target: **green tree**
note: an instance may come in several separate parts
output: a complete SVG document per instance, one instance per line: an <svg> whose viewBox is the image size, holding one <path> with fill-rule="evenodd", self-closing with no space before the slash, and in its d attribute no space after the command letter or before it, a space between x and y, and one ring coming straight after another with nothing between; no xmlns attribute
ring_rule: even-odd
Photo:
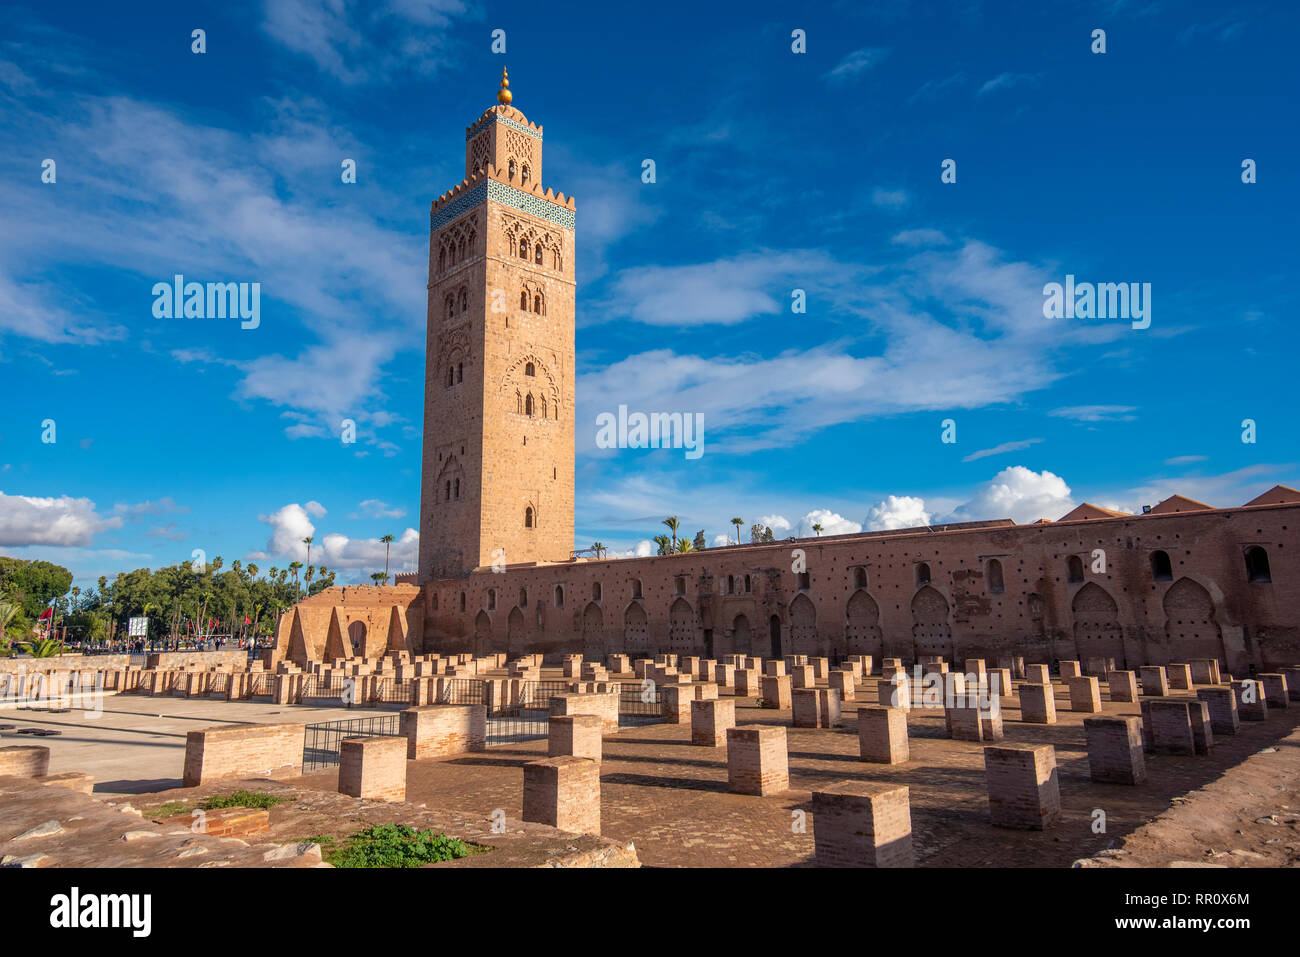
<svg viewBox="0 0 1300 957"><path fill-rule="evenodd" d="M668 555L673 553L670 539L668 535L662 534L653 537L653 541L658 545L658 555Z"/></svg>
<svg viewBox="0 0 1300 957"><path fill-rule="evenodd" d="M378 539L385 544L385 558L384 577L387 581L389 564L389 551L391 544L396 538L391 534L387 534Z"/></svg>
<svg viewBox="0 0 1300 957"><path fill-rule="evenodd" d="M823 526L819 523L814 523L812 528L819 537L823 530Z"/></svg>
<svg viewBox="0 0 1300 957"><path fill-rule="evenodd" d="M665 519L662 523L670 529L671 535L671 552L677 552L677 533L680 526L680 521L678 517L674 515Z"/></svg>
<svg viewBox="0 0 1300 957"><path fill-rule="evenodd" d="M740 531L744 520L740 517L732 517L729 522L737 527L737 544L740 544Z"/></svg>
<svg viewBox="0 0 1300 957"><path fill-rule="evenodd" d="M700 528L697 532L693 540L693 551L701 551L706 549L707 545L704 530Z"/></svg>

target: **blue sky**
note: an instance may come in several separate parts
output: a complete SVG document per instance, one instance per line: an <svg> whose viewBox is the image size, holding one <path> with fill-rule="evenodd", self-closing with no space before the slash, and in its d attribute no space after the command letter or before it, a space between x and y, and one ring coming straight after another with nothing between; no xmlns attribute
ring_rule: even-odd
<svg viewBox="0 0 1300 957"><path fill-rule="evenodd" d="M221 4L10 4L0 53L0 553L59 561L82 579L204 554L279 564L302 557L301 535L315 534L312 558L357 581L383 565L382 533L398 535L392 568L410 568L418 523L428 203L463 176L463 129L493 103L501 65L508 65L517 107L546 130L545 185L576 196L578 276L577 543L633 554L675 513L689 534L733 535L733 514L794 534L982 518L1058 518L1081 500L1133 511L1178 491L1220 507L1239 504L1275 483L1300 484L1293 392L1297 185L1295 6L1283 3L1101 2L566 5L272 0ZM151 287L179 273L195 279L262 283L261 324L153 317ZM704 414L705 452L595 448L596 415L620 406ZM1118 319L1045 319L1043 285L1077 281L1151 283L1151 328ZM340 419L357 422L356 444L338 441ZM357 184L339 182L344 158L358 161ZM791 313L792 289L807 292L807 314ZM943 160L957 161L957 183L940 182ZM207 53L191 53L193 29L206 30ZM506 55L490 52L495 29L506 30ZM1090 52L1095 28L1106 30L1106 53ZM1257 183L1242 183L1244 159L1257 162ZM806 54L791 51L793 30L806 31ZM956 443L941 442L943 420L956 421ZM56 160L56 182L41 182L44 159ZM656 183L641 182L645 158L656 161ZM1241 441L1245 418L1256 420L1256 442Z"/></svg>

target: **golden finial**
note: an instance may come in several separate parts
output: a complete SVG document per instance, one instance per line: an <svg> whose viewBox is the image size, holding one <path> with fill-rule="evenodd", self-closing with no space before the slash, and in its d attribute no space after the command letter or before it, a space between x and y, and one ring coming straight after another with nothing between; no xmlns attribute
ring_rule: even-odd
<svg viewBox="0 0 1300 957"><path fill-rule="evenodd" d="M503 67L501 82L501 86L498 92L497 97L499 103L509 105L512 100L512 92L508 89L509 85L507 70Z"/></svg>

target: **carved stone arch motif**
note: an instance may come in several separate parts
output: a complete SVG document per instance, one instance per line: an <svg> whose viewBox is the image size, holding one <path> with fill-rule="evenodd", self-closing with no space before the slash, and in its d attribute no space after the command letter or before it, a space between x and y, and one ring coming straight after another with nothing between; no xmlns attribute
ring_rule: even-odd
<svg viewBox="0 0 1300 957"><path fill-rule="evenodd" d="M543 397L543 401L539 405L545 406L547 418L558 418L559 408L559 389L547 364L536 353L526 352L515 357L502 376L500 392L509 409L517 409L515 397L530 394ZM525 369L531 363L535 375L525 377Z"/></svg>

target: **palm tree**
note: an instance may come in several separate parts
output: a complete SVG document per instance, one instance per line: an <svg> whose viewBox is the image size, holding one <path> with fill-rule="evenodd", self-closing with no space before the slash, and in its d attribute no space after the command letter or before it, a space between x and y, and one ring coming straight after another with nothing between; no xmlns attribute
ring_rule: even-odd
<svg viewBox="0 0 1300 957"><path fill-rule="evenodd" d="M17 604L5 602L0 604L0 654L9 647L9 641L5 634L6 627L12 622L19 612L19 607Z"/></svg>
<svg viewBox="0 0 1300 957"><path fill-rule="evenodd" d="M255 563L251 563L247 566L246 570L249 576L254 579L257 577L260 571L259 567Z"/></svg>
<svg viewBox="0 0 1300 957"><path fill-rule="evenodd" d="M661 523L669 528L671 532L672 552L677 552L677 533L680 526L679 517L674 515L667 518Z"/></svg>
<svg viewBox="0 0 1300 957"><path fill-rule="evenodd" d="M307 547L306 563L310 563L310 552L311 546L314 540L314 536L308 535L301 541L308 546Z"/></svg>
<svg viewBox="0 0 1300 957"><path fill-rule="evenodd" d="M658 545L658 555L667 555L672 553L670 549L670 540L668 535L659 534L653 537L653 541Z"/></svg>
<svg viewBox="0 0 1300 957"><path fill-rule="evenodd" d="M310 583L315 574L316 570L315 566L311 565L307 565L304 574L304 580L309 596L310 594Z"/></svg>
<svg viewBox="0 0 1300 957"><path fill-rule="evenodd" d="M682 538L677 541L676 546L676 553L687 553L695 551L694 546L691 540L686 538Z"/></svg>
<svg viewBox="0 0 1300 957"><path fill-rule="evenodd" d="M380 538L380 541L384 543L386 551L385 558L384 578L386 580L388 576L389 558L389 549L391 544L396 538L391 534L386 534Z"/></svg>
<svg viewBox="0 0 1300 957"><path fill-rule="evenodd" d="M295 561L290 563L288 567L293 575L295 583L295 599L299 596L300 592L299 585L299 571L303 566L302 562Z"/></svg>
<svg viewBox="0 0 1300 957"><path fill-rule="evenodd" d="M593 543L592 549L598 559L604 557L605 547L601 542L598 541Z"/></svg>
<svg viewBox="0 0 1300 957"><path fill-rule="evenodd" d="M814 523L812 528L819 537L823 530L823 526L819 523Z"/></svg>
<svg viewBox="0 0 1300 957"><path fill-rule="evenodd" d="M732 517L729 522L737 527L737 544L740 544L740 531L744 520L740 517Z"/></svg>
<svg viewBox="0 0 1300 957"><path fill-rule="evenodd" d="M374 581L376 585L380 584L388 575L385 573L376 572L371 574L372 581Z"/></svg>

